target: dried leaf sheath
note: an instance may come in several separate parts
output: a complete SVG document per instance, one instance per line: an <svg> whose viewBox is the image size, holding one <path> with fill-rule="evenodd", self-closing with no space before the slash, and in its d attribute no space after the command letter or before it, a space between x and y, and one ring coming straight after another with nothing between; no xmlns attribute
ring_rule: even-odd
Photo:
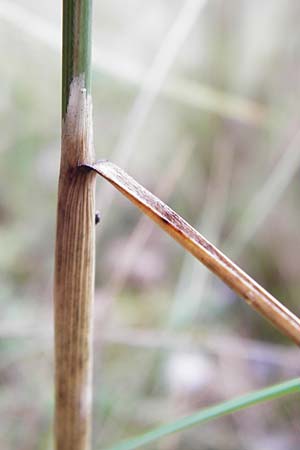
<svg viewBox="0 0 300 450"><path fill-rule="evenodd" d="M57 450L84 450L89 449L90 431L91 398L92 332L91 325L94 281L94 195L95 175L77 167L79 161L91 161L93 157L91 122L91 101L86 91L82 77L77 77L71 84L68 109L63 124L61 171L59 183L59 196L57 222L56 258L55 277L55 340L56 362L56 412L55 421Z"/></svg>
<svg viewBox="0 0 300 450"><path fill-rule="evenodd" d="M95 164L88 166L110 182L131 201L143 211L147 215L220 278L252 307L270 321L283 333L292 339L299 345L300 343L300 319L290 311L242 270L224 255L201 235L175 212L156 197L139 184L125 172L117 166L108 161L100 161Z"/></svg>

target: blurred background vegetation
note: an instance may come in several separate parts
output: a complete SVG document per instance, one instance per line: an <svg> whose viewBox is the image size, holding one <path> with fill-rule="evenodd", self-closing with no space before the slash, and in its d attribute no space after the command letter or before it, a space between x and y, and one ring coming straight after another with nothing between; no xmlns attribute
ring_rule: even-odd
<svg viewBox="0 0 300 450"><path fill-rule="evenodd" d="M254 1L240 0L102 0L94 2L94 74L93 79L95 148L98 158L108 158L124 167L140 182L159 196L238 263L251 275L299 315L300 269L299 199L300 131L299 101L300 87L300 3L295 0ZM94 448L99 449L151 427L202 407L299 374L300 365L297 349L159 230L103 181L98 181L97 206L101 214L101 224L97 226L97 254L95 320L94 418ZM0 313L0 447L4 450L52 450L53 371L52 288L57 185L60 149L61 43L61 1L0 0L1 129L0 206ZM287 398L254 408L166 439L150 448L168 450L246 450L259 449L286 450L299 448L299 398Z"/></svg>

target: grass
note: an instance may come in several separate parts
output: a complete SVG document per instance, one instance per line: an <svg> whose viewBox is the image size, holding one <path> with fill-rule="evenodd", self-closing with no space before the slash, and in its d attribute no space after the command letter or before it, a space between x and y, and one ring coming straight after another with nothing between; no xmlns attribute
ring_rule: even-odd
<svg viewBox="0 0 300 450"><path fill-rule="evenodd" d="M121 443L108 448L105 450L133 450L170 435L207 422L258 404L264 402L276 399L286 395L300 393L300 377L292 380L269 387L228 401L205 409L173 422L154 429L141 435Z"/></svg>
<svg viewBox="0 0 300 450"><path fill-rule="evenodd" d="M0 432L4 447L9 450L26 447L41 450L52 448L42 440L50 431L52 352L50 341L52 287L51 283L54 206L57 180L59 125L60 6L58 1L50 5L29 0L23 8L19 3L2 1L0 6L1 32L4 44L1 48L3 91L0 104L4 125L0 147L5 160L1 170L0 221L3 245L1 256L1 304L4 322L1 328L1 417ZM183 151L181 143L190 137L195 144L192 156L166 198L194 225L202 219L204 188L212 161L211 148L224 136L236 150L234 158L225 218L221 216L219 243L225 243L246 205L245 199L251 199L269 179L278 153L272 148L292 118L297 116L297 82L291 74L297 73L297 59L291 56L296 49L298 20L295 1L284 6L276 37L269 28L261 29L261 16L272 17L272 4L263 7L248 3L246 15L244 5L230 2L225 13L210 2L177 56L151 110L131 158L131 171L153 191L165 174L171 154ZM238 389L245 392L300 373L296 349L271 343L283 341L245 308L236 310L232 306L236 304L228 292L218 288L209 295L222 305L221 313L212 315L210 321L191 316L193 325L185 327L184 338L165 329L183 257L182 251L154 230L128 271L122 291L116 293L112 307L107 313L99 304L111 273L112 247L120 249L130 234L137 218L132 208L117 198L111 211L102 214L102 223L95 230L101 238L96 281L96 329L103 337L96 338L95 423L95 442L105 447L123 435L137 435L154 424L168 422L166 411L171 409L177 417L196 407L183 392L186 410L177 409L175 392L169 391L163 368L171 355L192 350L211 359L218 375L227 380L225 397L230 398ZM157 3L132 2L128 6L113 1L96 4L95 65L95 140L102 155L112 154L146 73L175 17L174 6L167 2L160 2L165 9L157 11ZM288 175L270 211L264 209L257 233L244 248L241 263L260 278L262 284L297 308L299 294L298 283L299 251L297 198L298 178ZM297 431L293 424L297 408L291 398L277 406L269 402L262 414L260 408L234 423L213 422L215 434L230 436L226 442L210 443L210 447L227 450L238 446L237 426L248 447L264 447L265 441L276 435L286 448L288 439L296 439ZM164 263L165 270L152 282L142 278L136 267L140 264L150 272L154 261L147 259L149 250ZM265 65L257 64L261 71L248 71L246 81L241 74L242 62L250 53L255 56L263 48ZM198 403L216 403L218 383L214 381L194 396ZM149 365L157 349L163 349L164 361L160 370L149 376L144 358ZM253 49L251 29L263 44L265 34L280 45ZM189 434L190 443L205 447L205 428ZM108 393L116 393L109 400L109 412L103 410L99 399ZM230 76L221 69L220 57L231 61ZM17 83L28 100L19 107ZM39 139L30 150L31 132L38 129ZM283 159L281 165L286 174L293 174L296 167L291 162L288 171ZM276 111L275 122L269 127L269 111ZM179 300L188 303L189 293L180 292ZM247 216L249 230L258 218ZM253 259L252 246L259 248L258 260ZM137 3L139 21L131 22ZM105 363L105 371L100 365L100 350ZM129 416L126 410L128 398L132 407ZM279 165L274 172L281 178ZM288 146L282 144L282 155ZM228 333L232 336L226 348ZM107 330L108 322L114 331Z"/></svg>

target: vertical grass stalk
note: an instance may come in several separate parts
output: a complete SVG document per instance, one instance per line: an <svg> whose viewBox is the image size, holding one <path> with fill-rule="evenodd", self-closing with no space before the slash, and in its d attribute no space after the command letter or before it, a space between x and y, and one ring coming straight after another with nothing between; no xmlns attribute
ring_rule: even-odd
<svg viewBox="0 0 300 450"><path fill-rule="evenodd" d="M54 291L55 313L55 380L56 386L55 431L56 450L87 450L90 445L91 401L92 344L92 316L94 281L94 201L95 177L92 172L88 172L78 165L94 160L92 136L92 107L90 91L91 15L91 0L63 0L63 64L62 101L62 138L58 201Z"/></svg>

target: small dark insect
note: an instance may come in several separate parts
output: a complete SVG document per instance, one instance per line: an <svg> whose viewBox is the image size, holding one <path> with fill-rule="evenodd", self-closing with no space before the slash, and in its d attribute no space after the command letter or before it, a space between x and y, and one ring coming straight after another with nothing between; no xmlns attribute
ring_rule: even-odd
<svg viewBox="0 0 300 450"><path fill-rule="evenodd" d="M96 225L100 222L101 218L100 212L98 211L96 211L95 216L95 225Z"/></svg>

